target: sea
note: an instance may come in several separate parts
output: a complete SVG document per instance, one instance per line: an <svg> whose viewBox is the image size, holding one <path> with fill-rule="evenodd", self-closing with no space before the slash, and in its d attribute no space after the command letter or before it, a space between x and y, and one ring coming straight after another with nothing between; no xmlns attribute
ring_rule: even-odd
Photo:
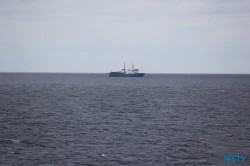
<svg viewBox="0 0 250 166"><path fill-rule="evenodd" d="M112 78L105 74L56 74L36 73L0 73L0 166L79 166L169 166L218 166L231 165L250 166L250 75L196 74L147 74L141 78ZM234 160L226 161L225 156L233 156Z"/></svg>

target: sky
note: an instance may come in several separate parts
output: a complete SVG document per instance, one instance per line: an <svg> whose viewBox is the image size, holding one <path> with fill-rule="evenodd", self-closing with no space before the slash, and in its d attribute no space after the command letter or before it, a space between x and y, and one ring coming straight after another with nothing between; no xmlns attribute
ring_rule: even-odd
<svg viewBox="0 0 250 166"><path fill-rule="evenodd" d="M244 0L21 0L0 0L0 72L35 72L90 73L106 73L119 70L123 67L123 61L130 67L132 63L139 69L143 68L143 72L150 73L239 73L250 74L250 0Z"/></svg>

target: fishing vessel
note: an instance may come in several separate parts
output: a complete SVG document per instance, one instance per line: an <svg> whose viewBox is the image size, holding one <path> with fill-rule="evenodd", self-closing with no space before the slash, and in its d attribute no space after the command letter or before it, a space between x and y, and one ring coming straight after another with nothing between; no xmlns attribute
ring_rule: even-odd
<svg viewBox="0 0 250 166"><path fill-rule="evenodd" d="M109 73L109 77L142 77L146 74L145 73L141 73L140 74L139 69L134 68L134 66L132 63L132 68L130 69L126 69L126 65L124 61L124 68L120 71L115 72L111 72Z"/></svg>

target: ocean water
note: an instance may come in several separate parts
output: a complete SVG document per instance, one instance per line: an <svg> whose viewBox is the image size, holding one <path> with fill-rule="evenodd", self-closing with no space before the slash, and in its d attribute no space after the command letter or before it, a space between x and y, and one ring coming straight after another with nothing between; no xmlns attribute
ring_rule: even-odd
<svg viewBox="0 0 250 166"><path fill-rule="evenodd" d="M18 165L29 166L39 165L44 166L78 165L97 166L118 166L122 165L141 166L163 166L167 165L180 166L194 165L198 166L209 165L213 166L234 165L250 165L250 75L176 75L172 74L160 75L149 74L142 78L110 78L104 74L29 74L1 73L0 78L0 166L14 166ZM224 162L224 155L245 155L247 159L243 162Z"/></svg>

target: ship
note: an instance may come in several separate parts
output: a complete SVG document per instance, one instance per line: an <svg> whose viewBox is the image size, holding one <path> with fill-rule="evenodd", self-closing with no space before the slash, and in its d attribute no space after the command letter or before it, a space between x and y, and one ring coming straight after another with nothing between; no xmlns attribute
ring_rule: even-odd
<svg viewBox="0 0 250 166"><path fill-rule="evenodd" d="M141 73L140 74L139 69L134 68L134 66L132 63L132 68L130 69L126 69L126 65L124 61L124 68L120 71L115 72L111 72L109 73L109 77L142 77L146 74L145 73Z"/></svg>

